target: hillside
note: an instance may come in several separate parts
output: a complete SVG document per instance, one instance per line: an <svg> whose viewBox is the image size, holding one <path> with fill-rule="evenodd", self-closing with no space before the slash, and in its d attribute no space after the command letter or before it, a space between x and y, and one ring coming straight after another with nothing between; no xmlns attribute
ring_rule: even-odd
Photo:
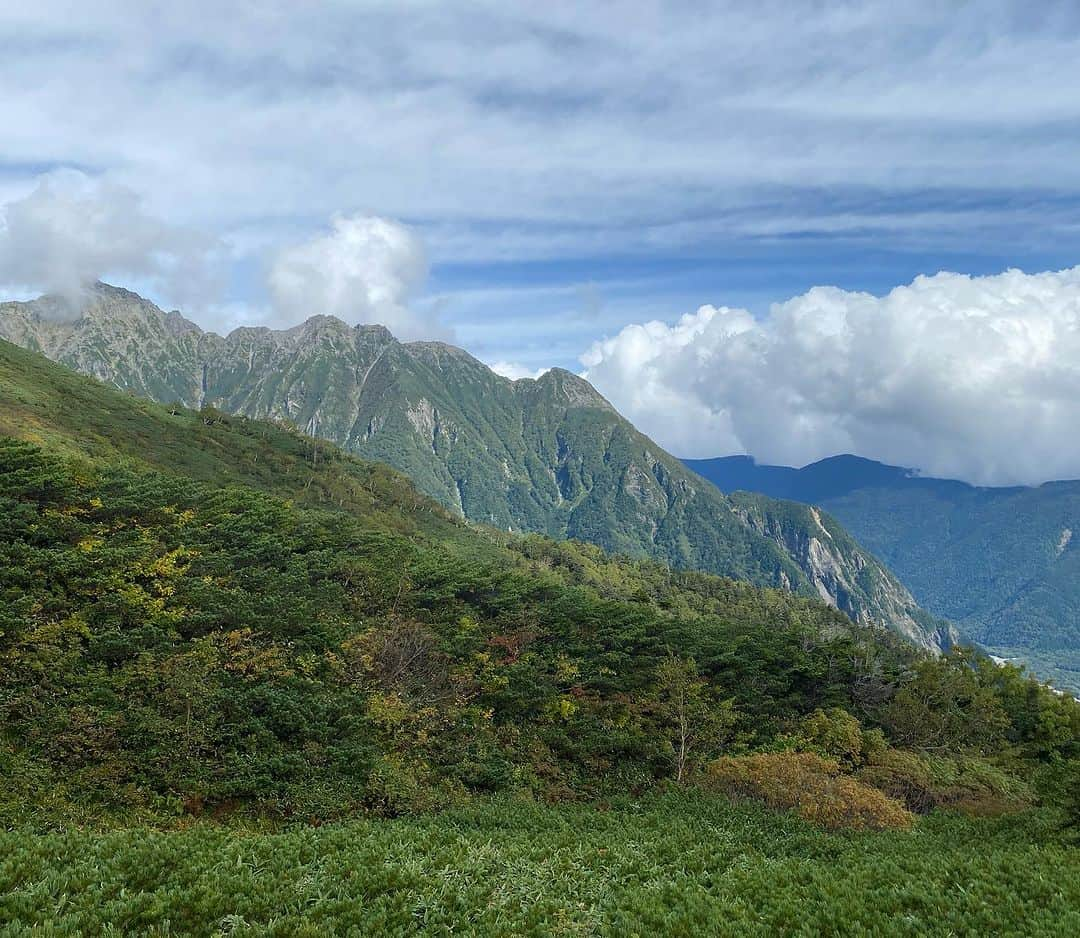
<svg viewBox="0 0 1080 938"><path fill-rule="evenodd" d="M56 817L84 810L134 811L152 815L257 809L275 816L336 817L360 811L398 815L491 792L522 792L555 799L645 790L668 778L693 775L719 752L840 737L850 768L888 752L884 741L958 754L1009 752L1036 760L1073 752L1080 712L1010 671L960 657L929 658L884 632L861 627L821 602L698 573L675 573L657 563L613 560L595 547L467 527L416 492L403 477L278 427L153 404L107 388L7 345L0 392L0 767L5 785L0 811ZM1024 786L988 769L963 785L1004 785L1009 798L1024 798ZM957 768L938 798L956 799L969 770Z"/></svg>
<svg viewBox="0 0 1080 938"><path fill-rule="evenodd" d="M1022 660L1063 687L1080 691L1080 544L1073 535L1080 530L1080 481L1051 482L1037 487L979 488L957 481L922 477L902 469L851 456L839 456L798 469L757 464L745 457L685 461L688 466L726 492L741 490L818 505L837 518L858 540L896 572L924 609L957 623L963 631L999 656Z"/></svg>
<svg viewBox="0 0 1080 938"><path fill-rule="evenodd" d="M399 343L381 326L356 326L320 315L286 332L244 327L224 337L204 332L175 312L166 313L131 292L98 283L74 318L52 298L0 305L0 336L116 386L159 402L287 422L309 435L332 441L348 451L399 468L425 493L469 520L508 530L580 539L628 556L657 559L684 569L698 569L823 598L862 623L881 623L926 648L948 648L956 636L949 626L924 614L897 578L851 538L830 536L823 525L836 525L795 506L782 506L761 498L737 505L701 481L621 417L586 381L557 369L536 380L508 381L460 349L438 343Z"/></svg>

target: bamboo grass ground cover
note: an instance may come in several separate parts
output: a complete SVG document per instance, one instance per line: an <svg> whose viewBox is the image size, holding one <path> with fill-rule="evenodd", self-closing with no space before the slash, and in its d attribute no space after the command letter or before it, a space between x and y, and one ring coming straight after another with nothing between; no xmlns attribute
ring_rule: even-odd
<svg viewBox="0 0 1080 938"><path fill-rule="evenodd" d="M436 815L267 830L200 823L186 829L70 829L56 832L21 830L0 833L0 935L330 935L731 935L991 935L1080 935L1080 851L1054 835L1051 816L1033 813L992 821L937 814L921 819L911 833L843 834L823 832L791 816L703 795L674 793L636 802L545 807L506 798Z"/></svg>

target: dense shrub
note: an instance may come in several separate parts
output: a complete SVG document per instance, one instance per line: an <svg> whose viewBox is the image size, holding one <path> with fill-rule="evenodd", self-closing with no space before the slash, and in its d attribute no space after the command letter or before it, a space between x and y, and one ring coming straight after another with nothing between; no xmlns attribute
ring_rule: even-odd
<svg viewBox="0 0 1080 938"><path fill-rule="evenodd" d="M891 797L904 803L910 810L920 813L928 812L938 805L938 794L928 761L913 752L891 749L878 754L857 775L861 781L882 791Z"/></svg>
<svg viewBox="0 0 1080 938"><path fill-rule="evenodd" d="M774 752L718 759L709 765L708 778L710 786L731 796L757 799L776 809L794 809L805 819L826 828L865 830L908 829L914 819L900 802L842 772L836 761L809 752Z"/></svg>
<svg viewBox="0 0 1080 938"><path fill-rule="evenodd" d="M1019 810L1030 806L1034 800L1033 792L1026 783L985 760L976 758L931 758L931 764L943 791L942 806L977 816L992 816Z"/></svg>
<svg viewBox="0 0 1080 938"><path fill-rule="evenodd" d="M1012 722L1006 708L1006 701L972 650L955 649L942 659L925 659L914 663L910 676L895 692L881 714L882 722L892 740L903 747L933 752L974 751L989 753L999 749L1009 735ZM990 675L997 676L996 667Z"/></svg>
<svg viewBox="0 0 1080 938"><path fill-rule="evenodd" d="M1080 852L1059 841L1046 814L994 821L939 814L920 820L916 837L886 832L839 837L750 802L736 804L683 787L660 798L615 799L603 806L564 804L552 808L518 798L487 799L434 815L269 829L240 823L239 829L198 821L169 832L131 823L105 832L92 823L46 832L0 830L0 934L7 936L231 935L323 938L336 935L415 936L658 936L741 938L781 936L1016 936L1048 938L1080 934Z"/></svg>
<svg viewBox="0 0 1080 938"><path fill-rule="evenodd" d="M859 780L906 804L913 811L925 813L935 808L949 808L971 815L998 815L1028 807L1033 801L1033 795L1027 784L984 760L975 758L960 759L925 756L903 750L889 749L873 754L858 775Z"/></svg>
<svg viewBox="0 0 1080 938"><path fill-rule="evenodd" d="M516 790L553 800L641 790L666 777L687 777L719 750L769 738L817 707L852 706L854 674L845 666L867 646L883 671L900 674L906 653L857 630L832 609L800 598L698 574L675 575L658 565L616 561L595 548L530 539L509 549L454 527L436 537L405 536L379 514L316 510L250 488L214 486L173 476L56 458L26 444L0 440L0 722L13 759L0 767L0 811L55 794L117 808L218 815L239 810L325 820L362 811L390 815L421 811L479 793Z"/></svg>
<svg viewBox="0 0 1080 938"><path fill-rule="evenodd" d="M887 745L884 735L877 729L864 729L858 719L846 710L838 706L823 710L819 708L801 719L794 734L785 737L780 741L788 744L788 748L814 752L836 760L847 770L860 766L873 754L885 749Z"/></svg>
<svg viewBox="0 0 1080 938"><path fill-rule="evenodd" d="M389 470L326 454L315 467L308 441L244 421L208 426L198 419L193 445L146 451L171 467L167 474L141 468L135 455L124 465L63 457L24 442L0 440L0 816L19 815L27 804L98 805L113 810L217 815L240 812L326 820L363 812L397 816L491 792L513 791L552 801L642 792L663 779L691 780L720 752L809 750L832 760L849 776L885 745L879 725L891 744L952 757L1005 752L1027 771L1080 756L1080 706L967 653L930 660L885 634L859 627L825 604L735 581L612 557L593 546L464 529L429 506ZM1003 784L947 762L936 780L956 806L983 811ZM838 779L829 784L827 804L864 795Z"/></svg>

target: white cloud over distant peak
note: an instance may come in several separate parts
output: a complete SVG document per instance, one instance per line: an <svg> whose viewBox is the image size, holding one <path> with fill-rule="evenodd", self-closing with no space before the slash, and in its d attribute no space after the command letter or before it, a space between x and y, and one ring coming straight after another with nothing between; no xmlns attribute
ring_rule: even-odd
<svg viewBox="0 0 1080 938"><path fill-rule="evenodd" d="M517 363L502 361L489 363L488 367L497 374L512 380L527 378L538 379L551 369L544 367L533 369Z"/></svg>
<svg viewBox="0 0 1080 938"><path fill-rule="evenodd" d="M101 277L144 280L162 287L173 299L191 299L206 292L210 278L210 256L215 245L209 238L156 219L147 212L139 196L127 187L74 170L60 170L42 175L29 193L8 202L0 210L0 283L10 287L57 293L74 298L83 286Z"/></svg>
<svg viewBox="0 0 1080 938"><path fill-rule="evenodd" d="M402 340L449 337L432 306L418 309L409 303L426 279L428 267L422 242L406 227L389 219L356 215L334 217L329 232L278 252L268 275L277 325L292 325L316 314L334 315L350 323L380 323Z"/></svg>
<svg viewBox="0 0 1080 938"><path fill-rule="evenodd" d="M1079 268L1028 275L1018 269L980 278L945 272L919 278L881 297L821 286L774 306L761 321L740 309L706 306L670 325L658 321L628 326L613 337L594 344L582 359L588 379L640 428L680 455L698 457L746 452L763 461L798 465L845 451L984 484L1030 483L1080 475L1080 272Z"/></svg>

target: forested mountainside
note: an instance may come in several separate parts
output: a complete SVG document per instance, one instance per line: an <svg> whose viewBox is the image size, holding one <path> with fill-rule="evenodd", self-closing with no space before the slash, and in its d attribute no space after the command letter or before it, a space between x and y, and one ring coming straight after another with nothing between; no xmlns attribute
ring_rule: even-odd
<svg viewBox="0 0 1080 938"><path fill-rule="evenodd" d="M903 469L852 456L838 456L798 469L757 464L747 456L685 461L690 468L728 493L741 490L817 505L836 517L856 539L895 572L925 610L954 622L967 634L998 656L1022 660L1061 686L1080 693L1080 481L1051 482L1035 487L975 487L959 481L924 477Z"/></svg>
<svg viewBox="0 0 1080 938"><path fill-rule="evenodd" d="M74 315L56 298L0 305L0 336L110 384L163 403L287 421L305 433L405 472L421 491L470 520L501 528L584 540L633 557L651 557L684 569L698 569L823 598L862 623L879 622L927 648L948 648L956 637L949 625L923 613L902 584L882 564L820 513L758 497L726 498L633 428L584 379L557 369L536 380L508 381L460 349L438 343L399 343L381 326L352 326L322 315L287 331L243 327L224 337L203 331L176 312L166 313L129 291L97 283Z"/></svg>
<svg viewBox="0 0 1080 938"><path fill-rule="evenodd" d="M522 792L558 799L642 791L666 779L706 778L724 790L770 792L774 773L796 771L823 789L812 819L825 825L905 826L908 811L946 804L1025 805L1037 796L1030 773L1076 756L1080 708L1008 669L958 653L936 659L882 630L862 627L818 600L644 561L614 560L596 547L469 526L421 494L402 475L276 425L153 403L123 394L11 345L0 344L0 765L3 812L57 817L85 808L169 814L248 810L318 819L366 811L393 814L449 804L485 792Z"/></svg>

